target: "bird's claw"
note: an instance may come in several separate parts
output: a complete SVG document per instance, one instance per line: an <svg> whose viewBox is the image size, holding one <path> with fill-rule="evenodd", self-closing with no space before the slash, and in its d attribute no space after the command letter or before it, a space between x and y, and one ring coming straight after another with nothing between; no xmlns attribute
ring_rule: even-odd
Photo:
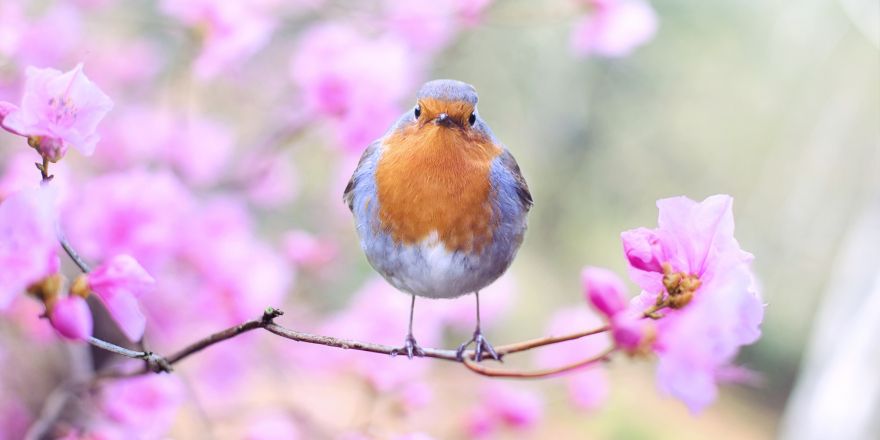
<svg viewBox="0 0 880 440"><path fill-rule="evenodd" d="M404 346L398 349L393 349L390 356L396 356L402 352L406 353L407 357L411 360L415 356L422 357L426 356L424 350L420 347L415 339L412 334L408 334L405 340Z"/></svg>
<svg viewBox="0 0 880 440"><path fill-rule="evenodd" d="M464 357L464 353L466 349L470 344L474 343L474 358L477 362L481 362L485 351L494 360L501 362L501 356L497 353L492 345L488 342L479 329L477 329L470 340L461 344L457 350L456 354L458 361L463 361Z"/></svg>

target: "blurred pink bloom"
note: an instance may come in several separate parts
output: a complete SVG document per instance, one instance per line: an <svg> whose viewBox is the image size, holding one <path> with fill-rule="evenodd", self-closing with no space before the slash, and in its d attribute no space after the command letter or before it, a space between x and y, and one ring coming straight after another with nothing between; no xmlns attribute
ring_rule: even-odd
<svg viewBox="0 0 880 440"><path fill-rule="evenodd" d="M247 424L248 428L244 436L244 440L296 440L302 438L300 430L295 422L287 415L279 411L272 411L259 414L250 418Z"/></svg>
<svg viewBox="0 0 880 440"><path fill-rule="evenodd" d="M54 69L40 69L29 67L21 107L8 113L2 123L3 128L13 133L32 138L38 138L40 152L55 161L61 158L71 144L85 155L91 155L100 137L96 132L97 125L113 105L112 101L82 73L82 62L71 71L64 73Z"/></svg>
<svg viewBox="0 0 880 440"><path fill-rule="evenodd" d="M71 295L63 297L57 299L52 306L49 317L51 323L61 336L73 340L82 340L86 339L92 335L93 325L93 321L91 313L87 303L82 297Z"/></svg>
<svg viewBox="0 0 880 440"><path fill-rule="evenodd" d="M18 2L4 2L0 7L0 58L12 58L16 53L20 44L23 33L28 23L26 19L22 5Z"/></svg>
<svg viewBox="0 0 880 440"><path fill-rule="evenodd" d="M458 17L463 25L472 27L477 25L482 21L485 10L494 0L453 0Z"/></svg>
<svg viewBox="0 0 880 440"><path fill-rule="evenodd" d="M87 276L87 281L90 288L107 308L111 316L129 340L134 341L140 340L144 333L146 322L138 304L138 297L153 289L155 281L140 265L134 258L128 255L120 255L114 257L92 270Z"/></svg>
<svg viewBox="0 0 880 440"><path fill-rule="evenodd" d="M239 178L246 186L246 190L249 200L261 207L269 208L280 207L289 203L295 199L299 192L299 186L298 173L292 158L282 154L262 155L255 154L235 162L240 165L238 170Z"/></svg>
<svg viewBox="0 0 880 440"><path fill-rule="evenodd" d="M420 52L431 52L439 49L447 45L457 31L456 2L447 0L417 0L403 1L385 0L386 25L391 32L401 40Z"/></svg>
<svg viewBox="0 0 880 440"><path fill-rule="evenodd" d="M284 234L282 241L283 248L288 259L296 265L315 270L324 267L335 259L339 251L337 244L333 241L326 239L316 237L304 231L298 230L291 230Z"/></svg>
<svg viewBox="0 0 880 440"><path fill-rule="evenodd" d="M390 33L407 44L418 53L430 54L447 46L463 26L475 26L481 21L484 10L493 0L428 0L400 1L386 0L384 23Z"/></svg>
<svg viewBox="0 0 880 440"><path fill-rule="evenodd" d="M636 48L651 40L656 32L658 24L656 14L649 4L643 0L590 0L593 11L578 20L571 36L571 42L574 52L580 55L596 55L608 57L620 57L628 55Z"/></svg>
<svg viewBox="0 0 880 440"><path fill-rule="evenodd" d="M399 113L399 101L410 92L420 67L418 62L411 57L406 48L399 40L392 38L372 38L358 33L352 27L335 23L325 23L307 30L301 38L290 67L293 80L301 89L305 106L311 111L328 117L338 125L333 131L339 134L341 144L348 149L359 151L366 147L367 143L380 136Z"/></svg>
<svg viewBox="0 0 880 440"><path fill-rule="evenodd" d="M178 377L174 375L153 375L110 381L101 390L102 408L109 421L128 434L129 438L133 436L140 438L161 438L171 426L184 399L184 389Z"/></svg>
<svg viewBox="0 0 880 440"><path fill-rule="evenodd" d="M758 294L750 267L752 255L742 250L733 235L734 227L731 196L717 194L698 203L685 197L663 199L656 202L659 209L658 228L652 231L639 230L623 232L624 249L645 248L644 242L657 243L650 245L662 266L666 266L666 275L679 275L691 282L696 281L696 288L682 305L663 309L664 318L656 321L657 337L655 348L659 356L658 379L661 389L683 400L695 413L713 401L717 392L715 383L729 368L739 348L757 340L760 335L760 324L763 318L763 304ZM635 301L644 310L654 303L659 294L672 298L664 285L664 272L655 270L656 264L644 264L646 259L631 253L631 278L645 290Z"/></svg>
<svg viewBox="0 0 880 440"><path fill-rule="evenodd" d="M19 66L50 66L64 64L71 62L70 56L82 42L84 21L81 12L73 5L68 2L53 2L41 16L26 23L23 32L19 35L18 46L13 58Z"/></svg>
<svg viewBox="0 0 880 440"><path fill-rule="evenodd" d="M264 9L259 1L236 0L191 0L187 1L163 0L161 6L163 11L200 32L203 39L202 50L195 62L194 68L197 76L204 78L211 78L251 56L267 44L275 25L274 20L270 18L270 13Z"/></svg>
<svg viewBox="0 0 880 440"><path fill-rule="evenodd" d="M489 382L482 391L479 405L473 409L467 419L467 429L470 435L478 437L490 434L499 426L505 426L517 430L526 430L535 426L543 417L543 410L544 404L539 394L504 382Z"/></svg>
<svg viewBox="0 0 880 440"><path fill-rule="evenodd" d="M609 270L595 267L587 267L583 269L581 277L583 288L590 303L601 313L607 317L611 317L627 307L626 289L622 281L618 276Z"/></svg>
<svg viewBox="0 0 880 440"><path fill-rule="evenodd" d="M232 132L226 125L199 115L183 115L176 111L157 107L129 107L113 114L106 124L104 144L110 147L99 151L95 159L108 166L122 168L155 161L171 165L183 179L190 183L201 186L214 184L224 176L232 158L235 140Z"/></svg>
<svg viewBox="0 0 880 440"><path fill-rule="evenodd" d="M201 286L214 304L220 306L225 323L229 324L260 316L265 307L281 304L288 289L294 282L295 272L286 264L281 254L256 236L249 212L240 200L229 198L218 198L199 207L199 215L189 218L186 227L179 232L178 243L182 257L190 262L201 278Z"/></svg>
<svg viewBox="0 0 880 440"><path fill-rule="evenodd" d="M598 334L559 344L552 345L543 348L537 352L536 363L544 368L558 367L576 362L599 354L610 346L608 334ZM605 372L601 365L595 365L573 372L565 377L571 400L577 407L587 410L595 409L601 406L606 400L609 390L608 380ZM552 316L545 333L549 335L558 336L599 327L604 324L597 314L581 306L576 306L563 309L558 311Z"/></svg>
<svg viewBox="0 0 880 440"><path fill-rule="evenodd" d="M393 440L432 440L435 438L423 432L415 432L411 433L403 434L393 437Z"/></svg>
<svg viewBox="0 0 880 440"><path fill-rule="evenodd" d="M49 344L57 341L57 333L49 321L45 319L34 319L46 311L43 304L30 297L20 295L15 298L5 311L0 312L4 317L12 322L17 330L26 340L32 347L43 344Z"/></svg>
<svg viewBox="0 0 880 440"><path fill-rule="evenodd" d="M400 401L404 410L409 411L413 411L427 407L434 400L434 392L430 385L424 381L414 381L404 385L400 391Z"/></svg>
<svg viewBox="0 0 880 440"><path fill-rule="evenodd" d="M56 217L53 192L49 187L17 192L0 203L0 265L3 269L0 273L0 310L5 309L16 295L24 293L29 285L46 277L57 271L56 261L57 239L55 225Z"/></svg>
<svg viewBox="0 0 880 440"><path fill-rule="evenodd" d="M130 254L152 273L159 273L154 270L174 257L173 252L179 245L182 226L194 203L192 195L171 173L160 171L149 171L135 169L124 172L104 174L87 181L81 185L77 193L66 202L63 215L64 229L76 249L87 258L100 261L121 254Z"/></svg>
<svg viewBox="0 0 880 440"><path fill-rule="evenodd" d="M193 117L185 119L174 126L171 135L161 147L163 156L175 167L187 181L197 185L208 185L217 182L224 174L224 170L232 158L234 143L233 134L226 125L204 118Z"/></svg>
<svg viewBox="0 0 880 440"><path fill-rule="evenodd" d="M149 39L114 39L92 42L88 59L93 79L111 90L129 92L132 88L148 86L165 64L160 47ZM142 135L146 130L136 130ZM118 55L124 53L124 57Z"/></svg>
<svg viewBox="0 0 880 440"><path fill-rule="evenodd" d="M0 386L0 395L2 395L4 400L0 401L0 440L13 440L25 438L29 427L31 426L33 417L29 410L26 406L24 400L13 394L11 390L4 389L4 387Z"/></svg>

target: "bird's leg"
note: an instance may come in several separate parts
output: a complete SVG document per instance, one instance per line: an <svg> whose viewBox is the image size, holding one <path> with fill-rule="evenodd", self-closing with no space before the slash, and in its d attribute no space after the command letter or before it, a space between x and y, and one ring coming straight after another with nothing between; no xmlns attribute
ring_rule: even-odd
<svg viewBox="0 0 880 440"><path fill-rule="evenodd" d="M402 351L406 353L408 358L411 359L415 356L423 357L425 354L423 349L419 346L414 337L412 328L415 299L415 295L412 295L411 307L410 309L408 333L406 337L404 346L400 349L396 349L391 352L391 356L395 356Z"/></svg>
<svg viewBox="0 0 880 440"><path fill-rule="evenodd" d="M489 342L485 338L481 332L480 319L479 292L475 292L476 300L476 328L472 338L460 345L457 351L457 357L460 361L463 360L465 349L472 343L474 343L474 359L479 363L482 359L484 351L496 361L501 361L501 358Z"/></svg>

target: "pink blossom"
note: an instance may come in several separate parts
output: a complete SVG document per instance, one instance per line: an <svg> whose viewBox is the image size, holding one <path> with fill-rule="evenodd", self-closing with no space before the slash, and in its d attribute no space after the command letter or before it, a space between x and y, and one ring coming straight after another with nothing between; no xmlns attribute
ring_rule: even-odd
<svg viewBox="0 0 880 440"><path fill-rule="evenodd" d="M102 302L125 335L132 341L137 341L143 336L146 320L139 307L137 298L154 288L155 281L140 265L134 258L128 255L120 255L114 257L97 267L87 275L88 286Z"/></svg>
<svg viewBox="0 0 880 440"><path fill-rule="evenodd" d="M599 354L610 346L608 334L598 334L576 340L544 347L537 354L536 362L543 368L553 368L576 362ZM565 377L569 395L573 403L578 407L585 410L591 410L600 407L606 400L609 390L608 380L604 370L599 366L592 366L573 372ZM603 325L602 319L595 313L582 306L564 308L553 314L544 334L557 336L597 328Z"/></svg>
<svg viewBox="0 0 880 440"><path fill-rule="evenodd" d="M620 57L628 55L635 49L652 39L658 26L656 14L649 4L643 0L592 0L593 11L579 19L571 36L571 42L574 52L580 55L589 55L593 54L608 57Z"/></svg>
<svg viewBox="0 0 880 440"><path fill-rule="evenodd" d="M54 69L40 69L29 67L26 72L27 76L21 107L8 113L1 124L7 131L34 139L40 152L55 161L61 158L70 145L78 149L85 155L91 155L100 137L96 132L97 125L113 105L112 101L84 75L82 62L72 70L64 73Z"/></svg>
<svg viewBox="0 0 880 440"><path fill-rule="evenodd" d="M493 0L432 0L400 1L385 0L385 11L384 24L390 33L407 44L418 53L429 54L447 46L456 35L465 26L475 26L481 21L484 10Z"/></svg>
<svg viewBox="0 0 880 440"><path fill-rule="evenodd" d="M301 90L305 106L311 111L328 118L334 123L333 132L339 133L340 143L348 149L360 151L371 141L381 135L399 113L399 101L411 91L420 64L412 58L402 42L394 38L373 38L359 33L349 26L334 23L318 25L306 31L300 41L290 67L293 80Z"/></svg>
<svg viewBox="0 0 880 440"><path fill-rule="evenodd" d="M26 22L24 27L18 37L17 49L14 54L14 59L18 65L47 66L58 65L70 62L69 57L76 47L82 43L83 31L83 17L79 9L68 2L56 2L47 7L42 15Z"/></svg>
<svg viewBox="0 0 880 440"><path fill-rule="evenodd" d="M336 258L339 251L338 247L335 242L328 239L320 238L301 230L294 230L286 232L282 239L287 258L296 265L303 266L312 269L319 269L325 266L331 262Z"/></svg>
<svg viewBox="0 0 880 440"><path fill-rule="evenodd" d="M102 408L108 420L126 432L133 433L145 438L157 438L167 432L174 420L184 398L184 389L178 377L174 375L146 375L138 377L111 381L104 385L101 391Z"/></svg>
<svg viewBox="0 0 880 440"><path fill-rule="evenodd" d="M250 418L247 424L248 428L243 438L246 440L296 440L303 437L300 430L295 422L287 415L279 411L264 412Z"/></svg>
<svg viewBox="0 0 880 440"><path fill-rule="evenodd" d="M36 282L57 271L56 261L57 239L55 231L55 217L54 194L48 187L17 192L0 203L0 265L3 269L0 273L0 310L5 309L16 295L23 293L30 284Z"/></svg>
<svg viewBox="0 0 880 440"><path fill-rule="evenodd" d="M587 297L594 307L601 313L607 317L611 317L627 307L627 304L625 295L626 289L619 277L609 270L595 267L587 267L581 272L582 284Z"/></svg>
<svg viewBox="0 0 880 440"><path fill-rule="evenodd" d="M698 203L685 197L664 199L656 202L660 212L657 229L650 231L629 231L622 234L625 249L644 248L645 236L657 239L658 258L662 269L657 272L655 264L644 264L645 258L631 258L630 277L645 290L635 301L644 310L656 302L658 295L670 305L661 312L666 316L656 322L657 339L654 345L659 357L658 379L661 389L685 402L695 413L713 401L717 392L716 383L730 367L739 347L752 343L760 336L760 324L763 318L763 305L757 292L750 264L753 256L741 249L733 234L732 197L718 194Z"/></svg>
<svg viewBox="0 0 880 440"><path fill-rule="evenodd" d="M407 411L413 411L427 407L434 400L434 392L430 385L424 381L414 381L404 385L400 391L399 397L402 408Z"/></svg>
<svg viewBox="0 0 880 440"><path fill-rule="evenodd" d="M482 390L479 405L472 409L467 418L467 429L470 434L475 437L488 435L499 426L505 426L517 430L527 430L535 426L542 419L544 404L539 394L504 382L489 382Z"/></svg>
<svg viewBox="0 0 880 440"><path fill-rule="evenodd" d="M268 12L261 8L259 2L242 0L193 0L187 1L163 0L161 4L162 10L187 25L199 30L203 39L202 50L195 62L195 74L202 78L212 78L235 64L248 58L267 44L275 25Z"/></svg>
<svg viewBox="0 0 880 440"><path fill-rule="evenodd" d="M136 169L125 172L103 174L87 181L79 189L64 205L64 229L75 248L87 258L98 261L107 259L120 254L130 254L150 271L157 274L156 269L171 259L180 242L181 227L194 203L191 193L169 172Z"/></svg>
<svg viewBox="0 0 880 440"><path fill-rule="evenodd" d="M215 183L218 179L224 175L224 170L231 160L234 149L234 142L233 133L224 124L204 118L193 117L185 119L176 124L170 136L162 146L162 154L180 173L188 181L197 185L207 185Z"/></svg>
<svg viewBox="0 0 880 440"><path fill-rule="evenodd" d="M60 335L71 340L82 340L86 339L92 335L93 325L92 315L86 302L82 297L71 295L57 299L52 306L49 314L50 322Z"/></svg>
<svg viewBox="0 0 880 440"><path fill-rule="evenodd" d="M294 165L294 160L286 154L253 154L239 161L238 179L246 185L246 192L249 200L260 207L269 208L276 208L284 206L293 201L299 193L300 187L298 172Z"/></svg>
<svg viewBox="0 0 880 440"><path fill-rule="evenodd" d="M422 0L400 1L387 0L385 3L386 25L391 32L419 52L430 52L435 51L447 45L457 31L456 2L445 0Z"/></svg>
<svg viewBox="0 0 880 440"><path fill-rule="evenodd" d="M0 401L0 439L5 440L10 440L26 438L27 432L33 421L33 416L27 407L23 399L17 398L12 391L0 385L0 395L2 395L4 400Z"/></svg>
<svg viewBox="0 0 880 440"><path fill-rule="evenodd" d="M22 36L27 25L27 21L24 14L24 9L20 3L16 2L4 2L0 7L0 57L10 58L16 53L21 42ZM1 121L3 116L0 116Z"/></svg>

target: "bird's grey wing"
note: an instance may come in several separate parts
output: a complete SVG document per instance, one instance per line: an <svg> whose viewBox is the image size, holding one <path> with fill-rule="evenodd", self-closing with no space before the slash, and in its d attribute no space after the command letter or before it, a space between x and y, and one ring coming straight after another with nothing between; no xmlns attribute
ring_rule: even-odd
<svg viewBox="0 0 880 440"><path fill-rule="evenodd" d="M499 157L501 166L509 173L514 185L516 196L524 211L528 211L533 206L533 200L526 181L522 174L520 169L513 155L505 148Z"/></svg>
<svg viewBox="0 0 880 440"><path fill-rule="evenodd" d="M381 144L381 139L373 142L366 148L359 161L343 193L343 200L352 212L354 208L354 190L367 172L375 167L375 159Z"/></svg>

